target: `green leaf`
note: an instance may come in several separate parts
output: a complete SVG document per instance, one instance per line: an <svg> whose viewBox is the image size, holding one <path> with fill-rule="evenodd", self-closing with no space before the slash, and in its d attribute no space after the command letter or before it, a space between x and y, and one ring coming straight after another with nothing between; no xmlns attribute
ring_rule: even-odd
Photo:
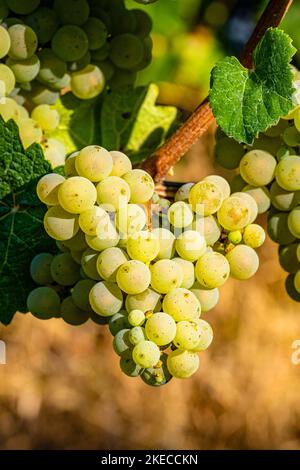
<svg viewBox="0 0 300 470"><path fill-rule="evenodd" d="M13 119L5 123L0 115L0 199L17 190L32 179L51 171L49 163L45 160L41 146L38 144L33 144L25 151L20 140L18 128Z"/></svg>
<svg viewBox="0 0 300 470"><path fill-rule="evenodd" d="M279 29L269 28L253 53L254 69L250 71L242 66L235 57L228 57L219 61L212 71L211 78L210 102L212 110L218 124L225 133L239 142L250 144L259 133L278 123L279 119L290 111L295 105L293 101L293 94L295 90L293 84L293 76L290 63L295 51L289 36Z"/></svg>
<svg viewBox="0 0 300 470"><path fill-rule="evenodd" d="M104 101L101 111L101 145L109 150L121 150L131 157L134 164L143 160L152 153L162 144L169 134L174 131L178 124L178 112L176 108L171 106L158 106L156 103L159 91L156 85L152 84L147 87L129 88L131 87L116 90L107 95Z"/></svg>
<svg viewBox="0 0 300 470"><path fill-rule="evenodd" d="M49 137L55 138L61 141L66 147L67 155L78 149L91 144L94 143L95 135L95 100L89 100L85 101L77 99L72 93L68 93L60 98L53 107L59 112L60 118L60 123L57 129L49 134Z"/></svg>

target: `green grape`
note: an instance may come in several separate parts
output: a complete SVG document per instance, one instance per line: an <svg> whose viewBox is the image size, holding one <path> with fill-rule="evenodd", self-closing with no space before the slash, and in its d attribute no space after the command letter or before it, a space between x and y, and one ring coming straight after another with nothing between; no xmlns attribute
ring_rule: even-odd
<svg viewBox="0 0 300 470"><path fill-rule="evenodd" d="M99 254L98 252L88 248L88 249L84 251L82 255L81 262L82 269L86 276L91 279L96 280L100 280L101 278L97 270L97 261Z"/></svg>
<svg viewBox="0 0 300 470"><path fill-rule="evenodd" d="M243 156L245 152L244 147L233 139L228 137L224 135L222 138L217 140L215 148L216 162L222 167L229 170L233 169L238 168L240 161Z"/></svg>
<svg viewBox="0 0 300 470"><path fill-rule="evenodd" d="M226 179L218 175L209 175L203 179L203 181L208 182L215 184L222 193L223 195L223 199L224 199L230 196L231 191L230 186Z"/></svg>
<svg viewBox="0 0 300 470"><path fill-rule="evenodd" d="M32 82L33 84L31 91L25 94L26 98L34 104L36 105L43 104L55 104L59 98L59 94L58 92L45 87L45 85L40 85L35 82Z"/></svg>
<svg viewBox="0 0 300 470"><path fill-rule="evenodd" d="M60 252L70 252L69 247L68 249L65 245L65 242L61 241L56 241L56 245Z"/></svg>
<svg viewBox="0 0 300 470"><path fill-rule="evenodd" d="M8 32L10 36L11 43L8 55L13 59L25 60L33 56L37 49L38 44L38 40L36 35L33 29L26 25L22 24L16 24L9 27Z"/></svg>
<svg viewBox="0 0 300 470"><path fill-rule="evenodd" d="M79 216L79 225L82 231L88 235L95 236L97 235L97 228L99 224L108 223L110 219L108 215L105 210L97 206L93 206L93 207L83 212Z"/></svg>
<svg viewBox="0 0 300 470"><path fill-rule="evenodd" d="M175 195L175 201L181 201L188 202L189 198L189 194L191 189L194 185L194 183L186 183L180 187L177 191Z"/></svg>
<svg viewBox="0 0 300 470"><path fill-rule="evenodd" d="M151 280L151 276L149 268L145 264L140 261L136 260L131 260L124 263L118 270L116 277L117 283L120 289L126 293L132 295L141 293L146 290L149 286Z"/></svg>
<svg viewBox="0 0 300 470"><path fill-rule="evenodd" d="M124 329L129 329L130 325L128 320L128 316L126 311L123 310L119 312L110 317L109 318L109 324L108 322L110 332L114 337L120 331Z"/></svg>
<svg viewBox="0 0 300 470"><path fill-rule="evenodd" d="M96 50L102 47L106 42L107 37L108 33L105 25L99 18L91 17L83 24L82 28L85 32L88 38L89 44L89 50Z"/></svg>
<svg viewBox="0 0 300 470"><path fill-rule="evenodd" d="M201 256L205 253L207 245L204 236L199 233L198 231L194 230L187 230L178 236L175 244L176 250L180 257L188 261L194 262Z"/></svg>
<svg viewBox="0 0 300 470"><path fill-rule="evenodd" d="M287 145L291 147L295 147L299 145L300 143L300 134L296 128L297 127L291 126L290 126L286 128L283 134L283 140L286 144Z"/></svg>
<svg viewBox="0 0 300 470"><path fill-rule="evenodd" d="M151 272L151 285L153 289L160 293L165 294L182 284L183 276L182 271L179 265L175 261L171 260L163 260L156 261L150 268Z"/></svg>
<svg viewBox="0 0 300 470"><path fill-rule="evenodd" d="M132 349L132 345L129 340L129 335L130 329L123 329L119 331L118 331L114 337L113 342L113 348L116 353L117 354L122 357L126 352L126 354Z"/></svg>
<svg viewBox="0 0 300 470"><path fill-rule="evenodd" d="M18 83L24 83L32 81L38 75L40 68L40 62L37 56L35 54L27 59L23 60L13 59L9 57L6 61L6 65L11 69L14 74L15 78Z"/></svg>
<svg viewBox="0 0 300 470"><path fill-rule="evenodd" d="M207 252L197 261L195 269L196 278L201 285L207 288L212 289L222 286L228 278L230 273L230 267L228 262L226 258L222 254L215 252Z"/></svg>
<svg viewBox="0 0 300 470"><path fill-rule="evenodd" d="M233 278L240 280L244 280L248 279L254 275L258 269L259 265L259 259L254 249L249 246L245 245L238 245L231 250L226 256L227 261L229 262L230 268L230 273Z"/></svg>
<svg viewBox="0 0 300 470"><path fill-rule="evenodd" d="M72 93L78 98L85 100L94 98L100 94L103 90L105 85L105 79L103 74L101 70L96 65L90 64L82 69L76 72L72 73L71 78L70 84Z"/></svg>
<svg viewBox="0 0 300 470"><path fill-rule="evenodd" d="M294 283L295 275L293 274L289 274L287 278L286 277L285 287L288 294L292 299L298 302L300 302L300 294L296 289Z"/></svg>
<svg viewBox="0 0 300 470"><path fill-rule="evenodd" d="M191 377L199 368L199 358L197 354L192 352L178 349L173 351L168 355L167 364L168 369L172 376L182 379Z"/></svg>
<svg viewBox="0 0 300 470"><path fill-rule="evenodd" d="M286 272L294 274L300 269L300 261L297 257L297 252L300 245L296 243L293 243L288 245L282 246L279 249L279 261L281 266Z"/></svg>
<svg viewBox="0 0 300 470"><path fill-rule="evenodd" d="M52 138L48 138L50 139L45 140L43 144L44 155L46 160L51 164L52 168L56 168L65 164L66 155L66 151L65 147L61 141Z"/></svg>
<svg viewBox="0 0 300 470"><path fill-rule="evenodd" d="M175 250L175 237L171 231L167 229L163 228L156 228L152 230L152 232L153 236L157 238L159 241L159 249L158 253L156 257L158 259L170 259L174 256Z"/></svg>
<svg viewBox="0 0 300 470"><path fill-rule="evenodd" d="M68 248L69 250L84 251L86 248L87 250L87 245L85 241L85 237L82 231L80 229L75 236L68 240L65 240L64 243L64 247Z"/></svg>
<svg viewBox="0 0 300 470"><path fill-rule="evenodd" d="M295 237L299 239L300 239L300 206L298 206L291 211L288 216L288 227L291 234Z"/></svg>
<svg viewBox="0 0 300 470"><path fill-rule="evenodd" d="M83 148L79 153L75 161L75 166L78 174L88 179L93 182L98 182L108 177L112 170L113 164L112 158L109 152L102 147L96 145L92 145Z"/></svg>
<svg viewBox="0 0 300 470"><path fill-rule="evenodd" d="M121 291L116 284L104 281L105 282L98 282L91 290L89 296L90 304L93 310L98 314L102 316L111 316L120 311L122 307L123 303L123 296Z"/></svg>
<svg viewBox="0 0 300 470"><path fill-rule="evenodd" d="M10 36L8 32L4 27L0 25L0 59L4 58L7 54L10 48L11 43Z"/></svg>
<svg viewBox="0 0 300 470"><path fill-rule="evenodd" d="M258 214L258 206L255 199L249 194L246 192L237 192L233 194L235 195L233 196L240 198L247 206L249 210L249 217L248 224L252 223L257 218Z"/></svg>
<svg viewBox="0 0 300 470"><path fill-rule="evenodd" d="M280 212L272 215L270 217L267 224L267 230L270 237L273 241L277 243L282 245L286 245L295 241L295 238L290 231L288 225L288 214L284 212Z"/></svg>
<svg viewBox="0 0 300 470"><path fill-rule="evenodd" d="M67 211L71 213L78 214L83 212L93 207L96 201L97 194L96 189L92 182L87 179L83 177L72 177L66 180L59 188L58 193L58 197L60 205Z"/></svg>
<svg viewBox="0 0 300 470"><path fill-rule="evenodd" d="M42 83L50 86L55 85L58 81L62 79L66 73L67 69L65 62L55 55L51 49L45 48L37 54L40 61L40 69L38 75L38 80Z"/></svg>
<svg viewBox="0 0 300 470"><path fill-rule="evenodd" d="M239 173L232 178L230 185L232 193L239 192L243 190L243 189L247 184L243 179Z"/></svg>
<svg viewBox="0 0 300 470"><path fill-rule="evenodd" d="M228 240L232 243L236 245L240 243L241 242L243 237L241 231L237 230L236 231L232 231L228 233Z"/></svg>
<svg viewBox="0 0 300 470"><path fill-rule="evenodd" d="M112 158L113 163L113 167L111 172L111 176L116 176L121 177L125 175L127 173L132 170L132 164L130 160L124 153L117 151L111 151L110 154Z"/></svg>
<svg viewBox="0 0 300 470"><path fill-rule="evenodd" d="M43 137L43 133L41 128L39 126L34 120L29 118L24 118L26 119L19 119L18 122L20 138L22 142L22 144L25 149L29 147L33 144L37 142L41 142Z"/></svg>
<svg viewBox="0 0 300 470"><path fill-rule="evenodd" d="M196 347L192 349L194 350L192 351L200 352L207 349L210 345L212 343L213 337L213 331L209 323L204 320L201 319L197 321L198 327L200 331L200 340Z"/></svg>
<svg viewBox="0 0 300 470"><path fill-rule="evenodd" d="M131 328L131 329L129 333L129 339L132 345L136 345L142 341L146 340L147 339L145 331L145 329L139 326L138 326Z"/></svg>
<svg viewBox="0 0 300 470"><path fill-rule="evenodd" d="M79 27L75 25L66 25L57 30L52 39L51 46L53 51L58 57L64 61L70 62L78 60L86 54L88 50L88 39L84 31Z"/></svg>
<svg viewBox="0 0 300 470"><path fill-rule="evenodd" d="M191 321L196 319L200 317L201 311L201 307L199 302L197 298L190 290L182 288L174 288L165 295L163 302L163 311L171 315L176 322L181 321Z"/></svg>
<svg viewBox="0 0 300 470"><path fill-rule="evenodd" d="M277 166L275 174L278 185L284 189L288 191L296 191L300 190L300 157L296 155L292 155L286 157L279 162Z"/></svg>
<svg viewBox="0 0 300 470"><path fill-rule="evenodd" d="M54 281L63 286L71 286L75 284L80 278L80 269L77 263L73 259L69 253L62 253L55 256L52 261L50 269L51 271L51 275Z"/></svg>
<svg viewBox="0 0 300 470"><path fill-rule="evenodd" d="M133 259L148 263L154 260L157 256L160 248L160 244L158 238L151 232L145 231L141 231L131 235L130 234L127 240L127 251L130 257Z"/></svg>
<svg viewBox="0 0 300 470"><path fill-rule="evenodd" d="M269 137L277 137L281 136L284 131L288 125L288 123L284 120L280 120L277 125L271 127L264 132L265 135Z"/></svg>
<svg viewBox="0 0 300 470"><path fill-rule="evenodd" d="M7 65L0 63L0 79L1 91L1 95L8 95L13 91L15 84L15 77L12 71ZM2 92L3 89L3 94Z"/></svg>
<svg viewBox="0 0 300 470"><path fill-rule="evenodd" d="M53 255L49 253L40 253L33 258L30 265L30 274L32 278L36 284L45 285L54 283L51 275L50 266L53 259Z"/></svg>
<svg viewBox="0 0 300 470"><path fill-rule="evenodd" d="M253 145L248 147L248 150L253 151L253 150L262 151L266 152L272 155L276 155L278 150L282 145L282 139L279 137L275 138L271 138L264 135L261 135L261 136L254 140L254 141Z"/></svg>
<svg viewBox="0 0 300 470"><path fill-rule="evenodd" d="M160 358L159 364L154 367L147 368L142 372L141 377L144 382L148 385L156 387L164 385L170 381L172 377L168 370L167 365L167 355L163 353Z"/></svg>
<svg viewBox="0 0 300 470"><path fill-rule="evenodd" d="M74 176L78 176L78 174L75 167L75 162L76 158L79 153L79 151L75 151L67 157L65 162L64 169L64 173L66 177Z"/></svg>
<svg viewBox="0 0 300 470"><path fill-rule="evenodd" d="M100 62L105 60L108 58L110 50L110 46L108 42L106 42L102 47L96 50L91 51L91 58L93 63ZM120 175L115 175L118 176Z"/></svg>
<svg viewBox="0 0 300 470"><path fill-rule="evenodd" d="M217 185L213 182L201 181L193 186L190 191L189 197L189 201L192 207L193 211L202 216L208 216L218 211L221 206L223 199L223 194Z"/></svg>
<svg viewBox="0 0 300 470"><path fill-rule="evenodd" d="M158 346L154 342L145 340L138 343L134 348L132 354L134 362L141 367L146 368L152 367L156 365L160 358L160 350Z"/></svg>
<svg viewBox="0 0 300 470"><path fill-rule="evenodd" d="M71 250L70 253L73 259L77 264L81 265L81 260L83 252L84 251L75 250Z"/></svg>
<svg viewBox="0 0 300 470"><path fill-rule="evenodd" d="M20 115L18 106L14 99L10 98L3 98L1 99L0 100L0 114L4 121L8 121L9 119L13 119L16 121L19 119ZM0 77L1 75L1 65L0 67ZM0 80L0 88L1 86L1 78Z"/></svg>
<svg viewBox="0 0 300 470"><path fill-rule="evenodd" d="M259 225L257 224L249 224L245 229L243 235L243 240L245 244L252 248L259 248L264 242L266 237L264 229Z"/></svg>
<svg viewBox="0 0 300 470"><path fill-rule="evenodd" d="M53 131L57 128L59 124L60 118L59 114L56 109L52 109L49 105L45 104L46 105L40 105L34 108L31 114L32 119L34 119L42 129L44 131Z"/></svg>
<svg viewBox="0 0 300 470"><path fill-rule="evenodd" d="M129 350L123 353L120 359L120 369L121 369L123 373L130 377L138 377L143 372L143 368L134 363L132 356L132 352Z"/></svg>
<svg viewBox="0 0 300 470"><path fill-rule="evenodd" d="M292 155L294 155L295 152L293 148L283 146L285 147L280 147L276 153L276 157L278 161L279 161L287 156Z"/></svg>
<svg viewBox="0 0 300 470"><path fill-rule="evenodd" d="M173 342L176 347L180 349L189 350L194 350L200 342L201 335L201 331L199 327L197 322L191 321L179 321L176 326L176 334Z"/></svg>
<svg viewBox="0 0 300 470"><path fill-rule="evenodd" d="M0 22L1 22L5 19L6 19L9 13L9 10L6 3L6 0L0 0Z"/></svg>
<svg viewBox="0 0 300 470"><path fill-rule="evenodd" d="M130 70L128 70L116 69L114 74L110 81L109 85L112 90L118 89L124 87L122 88L129 86L134 86L137 78L137 74L136 71Z"/></svg>
<svg viewBox="0 0 300 470"><path fill-rule="evenodd" d="M295 275L294 280L294 286L297 292L300 294L300 271L299 269Z"/></svg>
<svg viewBox="0 0 300 470"><path fill-rule="evenodd" d="M54 0L53 7L57 14L61 23L65 24L76 25L83 25L87 20L89 16L90 10L88 2L85 0Z"/></svg>
<svg viewBox="0 0 300 470"><path fill-rule="evenodd" d="M178 201L178 202L173 203L170 207L167 214L169 222L175 227L178 228L183 228L187 227L192 224L193 218L193 213L189 206L189 205L182 201Z"/></svg>
<svg viewBox="0 0 300 470"><path fill-rule="evenodd" d="M221 229L220 225L214 216L210 216L202 217L196 217L192 225L193 230L197 231L204 236L207 246L213 246L219 239L221 235Z"/></svg>
<svg viewBox="0 0 300 470"><path fill-rule="evenodd" d="M112 247L106 249L100 253L97 262L97 269L101 277L105 280L111 282L116 282L116 275L118 270L121 265L128 261L128 257L124 251L117 247Z"/></svg>
<svg viewBox="0 0 300 470"><path fill-rule="evenodd" d="M138 310L136 309L131 311L130 311L128 315L128 321L131 326L142 326L145 321L146 318L144 313L142 310Z"/></svg>
<svg viewBox="0 0 300 470"><path fill-rule="evenodd" d="M104 317L95 313L92 311L91 311L90 315L90 319L94 322L93 323L103 326L104 325L108 325L110 317Z"/></svg>
<svg viewBox="0 0 300 470"><path fill-rule="evenodd" d="M102 251L108 248L114 247L118 245L119 241L119 235L110 221L106 222L100 222L97 227L97 232L96 236L86 235L86 241L88 245L92 248L97 251Z"/></svg>
<svg viewBox="0 0 300 470"><path fill-rule="evenodd" d="M242 229L249 223L250 215L251 214L249 205L237 195L241 193L235 193L228 198L224 200L217 214L218 220L221 226L230 231L234 231Z"/></svg>
<svg viewBox="0 0 300 470"><path fill-rule="evenodd" d="M270 189L271 202L275 208L281 211L289 211L300 203L300 191L294 191L296 192L287 191L280 187L276 181L274 181Z"/></svg>
<svg viewBox="0 0 300 470"><path fill-rule="evenodd" d="M300 128L300 117L299 108L297 107L295 111L293 116L294 120L294 124L298 132Z"/></svg>
<svg viewBox="0 0 300 470"><path fill-rule="evenodd" d="M63 209L59 206L52 206L46 213L44 217L44 226L46 231L48 235L56 240L62 241L67 240L71 238L77 233L79 229L78 220L78 216L71 214Z"/></svg>
<svg viewBox="0 0 300 470"><path fill-rule="evenodd" d="M298 243L297 252L297 258L299 261L300 263L300 243Z"/></svg>
<svg viewBox="0 0 300 470"><path fill-rule="evenodd" d="M152 28L152 22L151 18L147 13L142 10L138 9L131 10L135 17L136 21L136 27L134 33L135 35L141 39L143 39L147 37L151 32Z"/></svg>
<svg viewBox="0 0 300 470"><path fill-rule="evenodd" d="M65 298L62 303L61 306L61 316L64 321L69 324L74 326L78 326L83 324L86 323L89 318L89 313L88 313L81 309L76 305L75 304L71 296Z"/></svg>
<svg viewBox="0 0 300 470"><path fill-rule="evenodd" d="M159 312L154 314L148 318L145 327L147 338L152 341L159 346L164 346L170 343L174 340L176 333L176 325L175 321L172 316L163 312Z"/></svg>
<svg viewBox="0 0 300 470"><path fill-rule="evenodd" d="M39 6L40 2L40 0L25 0L27 1L21 0L6 0L7 5L12 12L20 15L24 15L28 14L32 12Z"/></svg>
<svg viewBox="0 0 300 470"><path fill-rule="evenodd" d="M118 210L129 202L130 198L130 189L128 184L122 178L115 176L110 176L99 182L97 188L97 200L98 204L110 204L116 210Z"/></svg>
<svg viewBox="0 0 300 470"><path fill-rule="evenodd" d="M128 295L126 298L125 304L127 312L129 313L135 310L139 310L145 313L150 311L155 312L160 311L161 307L161 295L148 287L146 290L138 294L132 295Z"/></svg>
<svg viewBox="0 0 300 470"><path fill-rule="evenodd" d="M58 206L58 190L61 184L65 181L64 177L60 175L55 173L51 173L44 176L38 181L36 189L38 197L39 197L40 201L49 206Z"/></svg>
<svg viewBox="0 0 300 470"><path fill-rule="evenodd" d="M31 291L27 299L27 306L28 310L35 316L40 319L49 319L53 317L59 316L60 310L60 299L57 293L53 288L47 287L39 287Z"/></svg>
<svg viewBox="0 0 300 470"><path fill-rule="evenodd" d="M91 60L91 55L89 51L87 51L86 54L79 59L75 61L70 62L68 65L68 70L71 72L76 72L83 69L88 65L90 64Z"/></svg>
<svg viewBox="0 0 300 470"><path fill-rule="evenodd" d="M270 207L271 203L271 196L269 191L268 188L264 187L256 187L249 185L248 185L244 187L242 191L245 192L251 196L256 202L258 210L258 214L262 214L268 211Z"/></svg>
<svg viewBox="0 0 300 470"><path fill-rule="evenodd" d="M195 281L195 277L194 266L192 262L190 261L185 260L181 258L177 257L172 259L174 261L178 264L182 271L183 277L182 283L181 283L180 287L184 288L189 289L192 287Z"/></svg>
<svg viewBox="0 0 300 470"><path fill-rule="evenodd" d="M149 174L143 170L135 169L125 174L123 177L128 184L131 191L131 195L130 202L140 204L146 203L148 201L152 198L154 191L154 184L153 180Z"/></svg>
<svg viewBox="0 0 300 470"><path fill-rule="evenodd" d="M55 11L49 8L45 7L40 7L24 19L26 24L32 28L35 32L38 38L39 43L43 45L50 41L59 26L59 22Z"/></svg>
<svg viewBox="0 0 300 470"><path fill-rule="evenodd" d="M275 173L276 164L277 164L276 160L270 153L260 150L251 150L245 154L241 160L239 167L242 178L249 184L256 187L264 186L269 184L273 180Z"/></svg>
<svg viewBox="0 0 300 470"><path fill-rule="evenodd" d="M206 312L214 308L217 304L219 300L219 292L218 288L211 289L207 289L202 286L197 282L196 282L191 290L191 292L195 295L199 302L201 306L201 310L202 312Z"/></svg>
<svg viewBox="0 0 300 470"><path fill-rule="evenodd" d="M147 217L144 209L136 204L129 204L119 208L121 209L116 213L116 225L118 229L122 234L127 235L131 235L144 229L147 222Z"/></svg>

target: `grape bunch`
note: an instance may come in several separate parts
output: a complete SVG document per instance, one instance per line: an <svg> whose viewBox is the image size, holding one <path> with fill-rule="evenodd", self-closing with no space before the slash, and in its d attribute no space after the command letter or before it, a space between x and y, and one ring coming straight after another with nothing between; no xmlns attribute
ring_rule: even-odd
<svg viewBox="0 0 300 470"><path fill-rule="evenodd" d="M139 9L127 10L123 0L0 0L0 96L17 96L21 100L25 100L35 105L44 104L55 104L62 89L69 90L80 99L91 99L101 94L107 85L112 88L134 84L138 72L151 63L152 43L150 36L152 24L149 14Z"/></svg>
<svg viewBox="0 0 300 470"><path fill-rule="evenodd" d="M108 151L100 146L89 146L68 156L64 168L64 176L54 173L43 176L37 184L37 196L48 208L44 218L44 226L48 235L56 240L59 254L41 253L33 258L30 269L32 279L39 285L29 294L27 304L33 315L43 319L58 317L73 325L79 325L90 319L99 324L107 324L113 336L113 348L119 356L121 370L130 377L140 376L147 384L158 386L167 383L172 377L187 378L193 375L199 367L198 353L208 348L213 338L211 325L199 316L215 307L219 299L219 289L230 276L242 280L250 278L258 270L259 260L255 249L263 243L265 235L261 227L254 223L258 212L257 204L250 194L239 192L230 194L230 186L223 177L212 175L195 184L187 183L177 191L174 202L162 201L159 206L152 176L140 169L132 169L130 158L118 151ZM148 208L152 203L154 213L152 218Z"/></svg>
<svg viewBox="0 0 300 470"><path fill-rule="evenodd" d="M279 245L279 261L281 266L288 274L285 285L288 294L294 300L300 302L300 108L298 105L289 115L279 121L277 125L271 128L257 138L251 147L242 145L224 135L221 131L217 131L216 154L216 160L223 167L229 169L237 169L238 173L233 178L231 184L232 189L250 195L256 200L259 214L268 213L267 231L271 239Z"/></svg>

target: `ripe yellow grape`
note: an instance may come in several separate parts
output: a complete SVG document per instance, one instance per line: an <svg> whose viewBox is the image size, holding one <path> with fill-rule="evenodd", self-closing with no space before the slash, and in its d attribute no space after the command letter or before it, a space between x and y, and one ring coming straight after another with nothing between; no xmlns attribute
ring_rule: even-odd
<svg viewBox="0 0 300 470"><path fill-rule="evenodd" d="M127 251L130 257L137 260L141 261L145 263L149 263L157 257L160 247L159 241L153 233L148 231L141 231L128 236L127 243Z"/></svg>
<svg viewBox="0 0 300 470"><path fill-rule="evenodd" d="M44 176L38 181L36 190L38 196L41 201L48 206L53 206L58 205L58 190L61 184L65 181L64 177L60 175L55 173L51 173Z"/></svg>
<svg viewBox="0 0 300 470"><path fill-rule="evenodd" d="M122 178L115 176L110 176L99 182L97 186L97 200L98 204L107 204L112 205L115 210L118 210L128 203L131 195L129 185Z"/></svg>
<svg viewBox="0 0 300 470"><path fill-rule="evenodd" d="M60 187L58 193L58 197L60 205L67 211L75 214L79 214L93 207L96 201L97 194L95 186L87 179L83 177L71 177L64 182Z"/></svg>
<svg viewBox="0 0 300 470"><path fill-rule="evenodd" d="M83 148L76 157L75 162L76 172L77 170L78 174L88 179L93 182L98 182L108 177L112 170L113 166L113 162L112 158L110 154L107 150L102 147L96 145L92 145Z"/></svg>
<svg viewBox="0 0 300 470"><path fill-rule="evenodd" d="M65 211L62 207L58 206L52 206L46 213L44 217L44 225L45 229L49 236L57 240L61 241L68 240L74 236L78 232L79 228L78 220L78 216Z"/></svg>
<svg viewBox="0 0 300 470"><path fill-rule="evenodd" d="M89 295L89 299L91 306L95 313L105 317L113 315L121 310L123 303L123 296L121 291L116 284L104 281L106 282L99 282L94 285L90 291Z"/></svg>
<svg viewBox="0 0 300 470"><path fill-rule="evenodd" d="M152 198L154 191L154 182L150 175L146 171L137 169L133 169L125 174L123 177L126 182L127 182L129 186L131 191L131 195L130 202L140 204L142 204L148 201Z"/></svg>
<svg viewBox="0 0 300 470"><path fill-rule="evenodd" d="M203 286L207 288L211 289L222 286L228 278L230 273L230 267L228 262L226 258L222 254L215 252L209 252L201 256L197 262L195 267L195 271L196 277L199 283Z"/></svg>
<svg viewBox="0 0 300 470"><path fill-rule="evenodd" d="M127 173L132 170L132 164L129 158L123 153L119 151L110 151L110 154L112 158L113 162L113 167L111 172L111 176L116 176L121 177Z"/></svg>
<svg viewBox="0 0 300 470"><path fill-rule="evenodd" d="M93 206L93 207L83 212L79 216L79 224L82 231L88 235L95 236L97 235L97 228L99 224L108 223L110 222L109 216L105 210L97 206Z"/></svg>
<svg viewBox="0 0 300 470"><path fill-rule="evenodd" d="M221 205L224 198L223 193L215 183L205 181L201 181L193 186L190 191L189 196L189 203L191 204L193 211L200 215L208 216L213 214L218 211Z"/></svg>
<svg viewBox="0 0 300 470"><path fill-rule="evenodd" d="M151 273L151 285L153 289L160 293L165 294L182 284L183 276L181 269L177 263L171 260L164 259L156 262L150 267Z"/></svg>
<svg viewBox="0 0 300 470"><path fill-rule="evenodd" d="M138 294L143 292L150 286L151 276L149 268L143 263L137 260L130 260L126 262L118 269L116 277L117 283L120 288L123 291L128 294Z"/></svg>
<svg viewBox="0 0 300 470"><path fill-rule="evenodd" d="M199 358L197 354L192 352L178 349L173 351L168 355L167 364L168 369L172 376L182 379L189 378L198 370L199 366Z"/></svg>
<svg viewBox="0 0 300 470"><path fill-rule="evenodd" d="M204 236L199 233L198 231L194 230L187 230L178 236L175 244L176 250L180 256L182 258L188 261L194 262L201 256L205 253L207 245Z"/></svg>
<svg viewBox="0 0 300 470"><path fill-rule="evenodd" d="M201 314L201 307L199 302L197 298L190 290L182 288L174 288L169 292L165 295L163 302L163 311L167 313L173 317L176 322L183 321L192 321L199 318Z"/></svg>

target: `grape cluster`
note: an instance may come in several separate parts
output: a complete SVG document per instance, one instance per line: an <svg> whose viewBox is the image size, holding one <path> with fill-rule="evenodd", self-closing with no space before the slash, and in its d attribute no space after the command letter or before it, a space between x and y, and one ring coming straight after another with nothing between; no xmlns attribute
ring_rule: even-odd
<svg viewBox="0 0 300 470"><path fill-rule="evenodd" d="M250 195L256 200L259 214L268 213L267 231L270 237L274 242L279 244L279 260L282 267L288 274L286 281L286 291L294 301L300 301L300 155L300 108L298 105L288 116L280 120L278 124L259 136L251 147L244 146L217 131L216 154L216 160L222 166L228 169L238 169L238 173L234 177L231 183L232 189Z"/></svg>
<svg viewBox="0 0 300 470"><path fill-rule="evenodd" d="M77 98L84 99L92 99L101 93L107 85L112 88L134 84L138 71L144 68L151 62L152 42L150 36L152 24L149 14L139 9L127 10L122 0L0 0L0 96L18 95L19 99L25 99L36 105L41 104L55 104L62 89L70 89Z"/></svg>
<svg viewBox="0 0 300 470"><path fill-rule="evenodd" d="M258 210L255 200L244 192L230 194L230 186L224 178L212 175L195 184L185 184L177 191L173 205L166 201L157 208L152 177L143 170L133 169L129 157L118 151L109 152L100 146L88 146L68 157L64 167L65 176L54 173L43 176L37 184L37 196L48 208L44 218L44 226L49 236L56 239L59 254L39 253L31 262L31 277L40 287L35 288L28 297L28 310L39 318L61 317L69 324L80 325L90 318L100 324L108 324L113 337L114 351L120 356L120 367L125 374L132 377L140 376L146 383L156 386L166 384L172 377L187 378L194 374L199 366L198 353L208 348L213 338L212 327L199 316L215 307L219 299L219 287L225 283L230 274L237 279L248 279L257 272L259 261L255 249L264 242L264 231L254 223ZM155 209L151 227L147 208L152 202Z"/></svg>

